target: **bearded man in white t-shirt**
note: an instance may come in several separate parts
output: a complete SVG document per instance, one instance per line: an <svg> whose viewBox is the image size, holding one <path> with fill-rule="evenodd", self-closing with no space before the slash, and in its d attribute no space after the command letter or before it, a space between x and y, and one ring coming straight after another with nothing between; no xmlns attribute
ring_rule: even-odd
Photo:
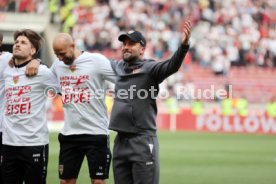
<svg viewBox="0 0 276 184"><path fill-rule="evenodd" d="M109 174L111 155L109 145L109 140L108 119L106 107L104 100L105 94L105 80L115 82L115 75L111 67L110 61L106 57L101 54L80 51L76 46L72 38L69 34L61 33L55 37L53 44L53 48L58 60L53 64L51 69L56 76L61 87L64 115L65 120L64 126L59 135L60 148L59 161L59 176L61 180L61 184L75 184L84 158L85 156L88 161L89 171L92 184L105 184Z"/></svg>
<svg viewBox="0 0 276 184"><path fill-rule="evenodd" d="M14 67L7 66L4 71L3 77L5 81L5 102L3 124L3 143L2 152L3 156L2 161L3 175L3 184L9 184L13 183L22 184L23 182L26 184L45 184L46 180L48 157L48 150L49 138L47 125L45 104L47 96L44 94L48 86L56 87L56 79L52 72L44 65L39 66L37 75L30 78L25 75L26 66L37 54L41 46L42 38L32 30L27 29L13 33L15 42L13 48Z"/></svg>
<svg viewBox="0 0 276 184"><path fill-rule="evenodd" d="M4 89L5 88L3 75L4 73L5 68L8 66L9 62L11 63L12 57L12 53L2 51L4 52L0 52L0 156L0 183L2 183L2 165L1 161L2 155L2 126L4 111L4 98L5 94ZM38 68L40 64L40 63L37 59L33 59L27 66L25 72L26 76L31 77L37 74ZM2 46L3 38L3 36L0 32L0 47Z"/></svg>

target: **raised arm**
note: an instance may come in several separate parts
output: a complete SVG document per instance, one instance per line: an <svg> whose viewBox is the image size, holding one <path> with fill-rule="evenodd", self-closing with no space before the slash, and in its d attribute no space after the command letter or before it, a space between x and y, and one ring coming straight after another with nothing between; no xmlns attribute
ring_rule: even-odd
<svg viewBox="0 0 276 184"><path fill-rule="evenodd" d="M189 21L185 21L183 29L182 37L182 41L181 44L177 50L170 59L166 60L162 62L153 62L151 67L150 70L151 75L155 78L160 82L161 82L166 78L176 72L177 72L181 65L185 56L188 51L189 47L189 41L191 33L191 24Z"/></svg>

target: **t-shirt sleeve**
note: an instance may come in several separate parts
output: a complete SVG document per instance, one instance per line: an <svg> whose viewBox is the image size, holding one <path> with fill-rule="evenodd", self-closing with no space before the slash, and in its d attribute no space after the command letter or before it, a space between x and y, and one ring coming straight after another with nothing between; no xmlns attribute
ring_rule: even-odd
<svg viewBox="0 0 276 184"><path fill-rule="evenodd" d="M98 69L102 76L104 80L111 81L109 82L115 83L116 77L116 76L113 69L112 70L111 62L104 56L100 54L98 54L96 55L98 63L97 64Z"/></svg>
<svg viewBox="0 0 276 184"><path fill-rule="evenodd" d="M60 93L61 92L59 82L58 84L58 80L56 76L52 70L47 68L46 66L40 66L41 72L43 79L42 78L42 83L44 87L45 88L46 88L50 89L55 90L56 93Z"/></svg>
<svg viewBox="0 0 276 184"><path fill-rule="evenodd" d="M50 68L50 70L55 77L57 78L57 73L56 68L57 62L60 62L56 60L55 60Z"/></svg>

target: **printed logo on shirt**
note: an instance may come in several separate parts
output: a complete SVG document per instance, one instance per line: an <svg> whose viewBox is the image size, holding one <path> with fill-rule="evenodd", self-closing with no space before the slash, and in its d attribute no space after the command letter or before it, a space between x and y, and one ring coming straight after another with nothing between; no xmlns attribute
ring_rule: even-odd
<svg viewBox="0 0 276 184"><path fill-rule="evenodd" d="M80 86L78 85L82 84L86 82L81 80L83 79L80 78L78 79L76 80L78 81L71 83L74 84L76 85L74 86Z"/></svg>
<svg viewBox="0 0 276 184"><path fill-rule="evenodd" d="M76 65L70 65L69 68L72 73L76 70Z"/></svg>
<svg viewBox="0 0 276 184"><path fill-rule="evenodd" d="M62 100L64 104L77 103L90 103L91 92L87 85L86 84L89 79L89 75L81 75L77 76L61 76L60 79L60 85L62 89Z"/></svg>
<svg viewBox="0 0 276 184"><path fill-rule="evenodd" d="M60 79L60 86L63 87L72 87L73 85L78 86L81 84L83 84L87 81L89 80L89 75L79 75L77 76L61 76Z"/></svg>
<svg viewBox="0 0 276 184"><path fill-rule="evenodd" d="M14 84L17 84L19 80L19 76L13 76L13 80Z"/></svg>
<svg viewBox="0 0 276 184"><path fill-rule="evenodd" d="M31 103L30 96L28 95L31 91L32 90L31 86L16 86L8 88L5 90L6 102L6 106L5 115L13 115L22 114L20 115L26 114L30 114L31 112Z"/></svg>
<svg viewBox="0 0 276 184"><path fill-rule="evenodd" d="M21 95L23 95L29 92L27 90L27 92L23 90L25 89L20 89L18 92L18 93L13 94L14 96L21 97Z"/></svg>

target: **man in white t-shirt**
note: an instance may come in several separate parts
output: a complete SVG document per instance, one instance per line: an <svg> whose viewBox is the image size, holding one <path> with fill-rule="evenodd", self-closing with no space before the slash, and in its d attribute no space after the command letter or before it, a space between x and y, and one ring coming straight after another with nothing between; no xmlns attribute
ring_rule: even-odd
<svg viewBox="0 0 276 184"><path fill-rule="evenodd" d="M26 66L38 52L41 46L42 38L32 30L27 29L25 30L15 32L14 37L15 42L13 48L14 67L6 66L3 76L5 83L5 102L3 122L3 143L2 152L3 156L2 160L3 176L3 184L9 184L13 183L22 184L23 182L26 184L45 184L46 180L48 157L48 146L49 140L45 106L46 98L45 92L48 86L56 87L56 79L52 72L45 65L40 65L36 76L29 78L25 75Z"/></svg>
<svg viewBox="0 0 276 184"><path fill-rule="evenodd" d="M104 82L107 80L113 82L115 81L115 76L108 59L103 55L95 53L83 52L77 49L72 38L69 34L61 33L55 37L53 44L54 51L59 60L54 63L51 69L56 76L61 87L65 124L59 136L60 147L59 164L59 176L61 180L61 184L75 184L78 176L81 165L85 156L87 157L91 181L92 184L104 184L106 179L108 178L111 156L109 145L109 140L108 119L107 112L104 100L105 95Z"/></svg>
<svg viewBox="0 0 276 184"><path fill-rule="evenodd" d="M5 97L4 88L5 88L3 75L4 73L5 68L8 66L9 62L12 58L12 53L6 52L0 52L0 156L1 154L0 158L2 157L2 126L4 111L4 95ZM25 72L26 76L32 76L37 74L37 70L40 62L35 59L28 64ZM0 159L0 182L1 184L2 178L2 164ZM2 46L3 36L0 32L0 47Z"/></svg>

